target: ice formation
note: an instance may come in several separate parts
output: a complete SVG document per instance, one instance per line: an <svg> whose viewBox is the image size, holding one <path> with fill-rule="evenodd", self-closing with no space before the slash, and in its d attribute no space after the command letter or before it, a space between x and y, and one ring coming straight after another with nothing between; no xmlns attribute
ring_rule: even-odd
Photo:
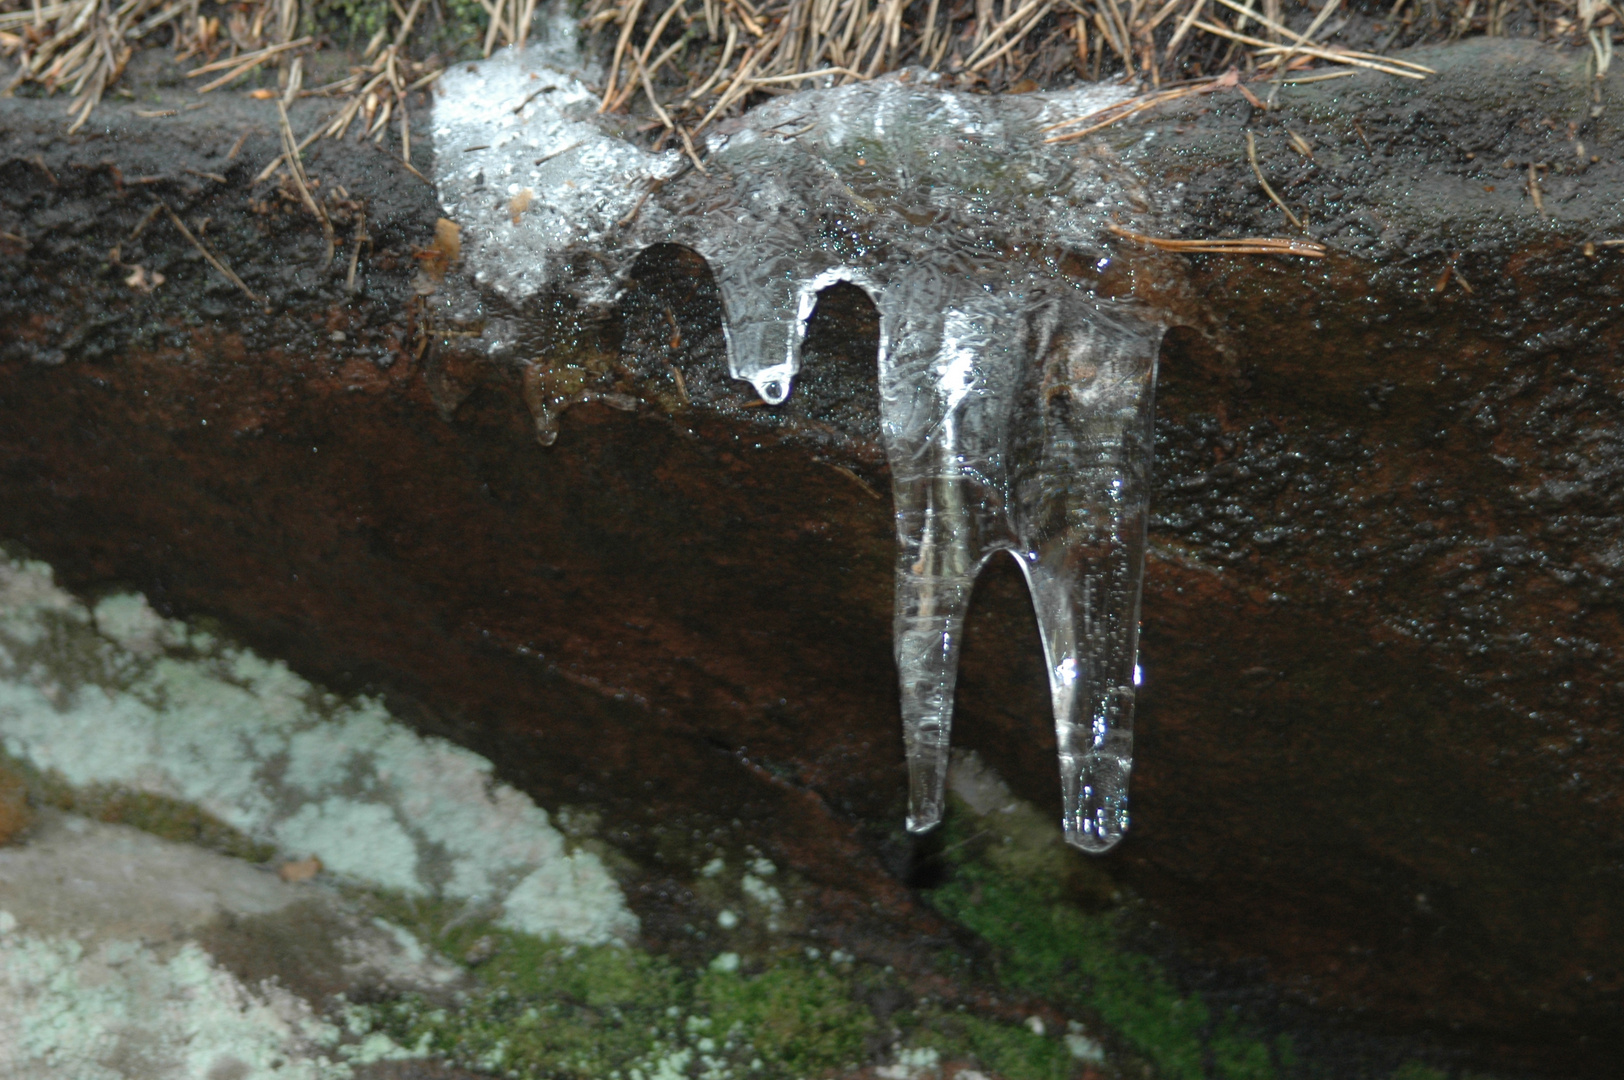
<svg viewBox="0 0 1624 1080"><path fill-rule="evenodd" d="M556 41L447 72L435 113L439 193L447 215L463 227L463 252L476 280L514 305L555 289L593 305L611 303L636 254L659 241L685 245L708 259L722 296L730 371L773 404L790 394L809 317L820 291L841 280L865 289L880 315L878 391L897 522L895 645L911 779L909 829L925 831L941 819L960 635L976 574L1000 550L1015 556L1031 589L1049 669L1069 841L1088 851L1107 851L1125 831L1158 325L1077 282L1076 268L1110 258L1101 236L1109 220L1131 225L1146 208L1112 155L1086 143L1046 144L1048 129L1120 99L1120 87L998 97L953 92L916 69L864 83L788 93L707 135L703 175L678 150L650 153L617 136L602 116L579 59Z"/></svg>

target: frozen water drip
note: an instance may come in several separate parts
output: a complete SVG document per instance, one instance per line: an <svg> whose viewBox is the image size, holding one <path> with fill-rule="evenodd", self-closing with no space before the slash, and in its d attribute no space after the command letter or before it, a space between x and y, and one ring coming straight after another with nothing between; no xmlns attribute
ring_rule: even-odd
<svg viewBox="0 0 1624 1080"><path fill-rule="evenodd" d="M973 282L937 314L915 313L918 331L901 337L881 362L881 407L896 508L898 550L894 639L910 773L909 829L924 832L941 820L959 648L974 578L991 557L1007 550L1021 567L1034 605L1046 659L1061 772L1066 838L1085 851L1104 852L1120 840L1127 827L1138 624L1152 439L1151 418L1158 334L1085 292L1030 279L999 291Z"/></svg>
<svg viewBox="0 0 1624 1080"><path fill-rule="evenodd" d="M1048 668L1069 842L1093 853L1112 848L1127 829L1138 625L1152 441L1151 414L1161 326L1130 304L1100 297L1063 267L1107 261L1106 224L1135 225L1147 209L1131 177L1109 152L1094 144L1047 144L1046 129L1122 98L1121 88L1095 87L1001 98L942 89L925 71L907 70L874 81L783 95L706 135L706 176L689 168L682 154L645 152L601 126L595 98L554 44L448 70L434 120L441 146L469 149L445 155L437 183L446 212L462 225L464 257L480 282L517 304L552 289L594 306L612 303L636 255L655 242L682 244L707 258L721 293L730 372L775 405L791 394L807 324L821 290L844 281L866 290L880 315L878 379L883 439L892 474L897 534L894 640L910 778L909 829L928 831L942 816L957 667L965 615L980 567L1005 550L1021 565L1036 611ZM539 195L523 218L511 211L510 195L525 188Z"/></svg>

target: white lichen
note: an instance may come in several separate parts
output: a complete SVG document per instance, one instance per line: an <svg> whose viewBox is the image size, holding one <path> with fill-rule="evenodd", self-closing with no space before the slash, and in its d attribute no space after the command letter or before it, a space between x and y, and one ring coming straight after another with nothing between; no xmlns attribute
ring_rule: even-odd
<svg viewBox="0 0 1624 1080"><path fill-rule="evenodd" d="M36 936L16 929L0 934L0 1063L0 1076L50 1080L129 1080L132 1076L161 1080L227 1076L244 1080L345 1080L352 1071L333 1056L340 1034L337 1028L316 1016L305 1002L272 983L250 991L191 942L166 959L139 942L109 941L87 948L71 938Z"/></svg>
<svg viewBox="0 0 1624 1080"><path fill-rule="evenodd" d="M257 841L273 843L289 857L317 856L328 870L362 885L459 901L500 912L499 924L528 934L590 944L628 939L638 928L617 886L596 854L568 849L545 811L520 792L495 780L490 761L442 740L419 736L396 721L379 700L363 697L341 700L320 690L281 664L159 616L137 595L104 598L93 611L54 584L48 565L0 558L0 743L7 753L76 786L113 785L190 802Z"/></svg>
<svg viewBox="0 0 1624 1080"><path fill-rule="evenodd" d="M875 1073L883 1080L919 1080L940 1075L941 1061L939 1052L932 1048L905 1048L896 1051L893 1064L879 1067Z"/></svg>

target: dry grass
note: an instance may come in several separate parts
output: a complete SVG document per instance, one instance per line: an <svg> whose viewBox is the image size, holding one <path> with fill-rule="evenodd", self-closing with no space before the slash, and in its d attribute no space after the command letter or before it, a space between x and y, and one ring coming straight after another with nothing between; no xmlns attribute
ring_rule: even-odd
<svg viewBox="0 0 1624 1080"><path fill-rule="evenodd" d="M601 110L638 112L663 140L676 136L691 153L694 134L760 95L785 93L814 81L849 83L912 64L952 76L960 88L1019 92L1073 77L1121 77L1151 92L1183 89L1234 68L1248 81L1273 78L1275 85L1315 63L1365 67L1403 78L1424 78L1426 69L1386 55L1395 46L1450 40L1471 34L1532 35L1590 47L1595 74L1606 74L1624 18L1624 0L1399 0L1383 11L1384 0L1307 0L586 0L581 24L596 35L608 65ZM0 73L0 93L31 85L71 95L71 127L78 128L116 83L137 47L167 45L203 94L228 88L259 69L274 68L281 97L330 96L342 101L315 136L342 137L353 129L381 141L398 121L404 159L409 165L409 96L432 81L448 58L421 46L426 11L446 24L445 0L388 0L388 11L351 71L325 86L304 87L304 57L332 42L310 29L339 8L325 0L252 0L224 5L195 0L0 0L0 56L10 57L14 70ZM479 0L484 26L471 46L484 53L527 37L539 0ZM1132 113L1096 118L1107 125Z"/></svg>
<svg viewBox="0 0 1624 1080"><path fill-rule="evenodd" d="M1595 78L1608 74L1616 35L1624 29L1624 0L1392 0L1249 0L585 0L580 20L606 65L599 112L633 112L657 149L672 139L704 173L695 138L709 125L766 95L785 94L810 83L846 84L912 65L940 73L961 89L1018 93L1075 79L1113 77L1138 85L1137 96L1050 127L1049 143L1071 142L1180 98L1233 89L1261 109L1287 83L1336 78L1362 68L1413 81L1432 74L1424 65L1388 55L1391 49L1478 34L1532 36L1589 48ZM0 0L0 56L12 58L14 71L0 70L0 93L31 87L72 95L70 131L80 128L117 81L137 48L167 45L199 95L240 88L240 80L275 70L277 86L247 91L276 102L283 150L256 178L256 183L287 169L281 185L318 220L331 266L338 238L326 204L314 197L300 155L317 138L395 139L404 168L424 179L412 163L410 106L456 56L439 53L424 24L448 25L444 0L374 0L382 13L356 63L325 85L306 87L306 59L333 41L315 30L359 0L273 0L241 0L228 6L193 0ZM1308 238L1193 240L1156 238L1113 227L1124 240L1173 252L1324 257L1325 247ZM478 0L484 23L463 42L463 55L526 41L539 0ZM302 140L294 135L286 108L300 97L329 97L334 106ZM1245 154L1262 189L1299 232L1305 225L1269 183L1248 132ZM218 272L256 302L259 298L164 205L171 221ZM354 203L347 283L353 289L360 246L368 241L364 207ZM1543 210L1539 179L1531 166L1526 184L1536 209ZM1297 153L1313 156L1307 142L1290 135ZM161 118L181 109L142 113Z"/></svg>
<svg viewBox="0 0 1624 1080"><path fill-rule="evenodd" d="M1368 68L1399 78L1420 79L1431 73L1424 66L1386 55L1393 46L1452 40L1468 34L1527 34L1591 45L1596 73L1605 73L1624 14L1610 0L1397 0L1390 9L1362 13L1342 0L1291 3L1286 0L761 0L591 0L582 24L601 35L609 69L600 107L604 111L648 111L648 124L689 141L699 130L758 95L788 92L812 80L843 84L912 64L951 76L960 88L1021 92L1072 76L1115 76L1139 84L1146 94L1051 140L1073 140L1176 97L1204 91L1231 69L1240 80L1283 82L1334 76L1332 70L1304 76L1301 70L1316 63Z"/></svg>
<svg viewBox="0 0 1624 1080"><path fill-rule="evenodd" d="M440 0L412 0L409 9L392 0L379 28L347 75L322 87L304 86L305 57L333 43L326 35L308 32L333 5L317 0L252 0L228 5L200 0L107 0L0 0L0 55L14 61L13 71L0 73L0 93L9 95L32 84L48 94L63 90L72 95L70 130L77 130L123 72L137 47L168 46L176 63L186 65L200 95L224 89L264 67L277 70L278 91L253 90L254 97L281 97L286 104L299 97L334 96L345 102L319 133L341 138L359 118L364 133L381 141L393 117L399 119L404 159L410 164L407 95L426 86L443 70L445 58L416 47L425 7L435 7L443 24L447 18ZM485 10L483 51L526 40L537 0L478 0Z"/></svg>

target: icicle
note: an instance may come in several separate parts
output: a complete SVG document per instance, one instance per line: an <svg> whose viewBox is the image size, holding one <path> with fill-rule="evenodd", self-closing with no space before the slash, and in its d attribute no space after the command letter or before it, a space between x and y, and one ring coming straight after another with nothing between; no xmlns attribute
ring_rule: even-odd
<svg viewBox="0 0 1624 1080"><path fill-rule="evenodd" d="M1060 763L1066 840L1088 852L1104 852L1120 841L1128 826L1128 778L1131 767L1139 620L1152 447L1152 410L1159 331L1113 319L1108 312L1078 310L1086 303L1077 297L1062 320L1041 364L1038 409L1023 416L1014 458L1012 499L1018 540L1017 554L1028 583L1046 655Z"/></svg>
<svg viewBox="0 0 1624 1080"><path fill-rule="evenodd" d="M1126 829L1154 373L1159 331L1118 302L1097 298L1060 268L1107 257L1103 228L1113 218L1130 227L1146 205L1111 154L1088 145L1047 143L1053 125L1086 115L1126 95L1120 87L1001 97L955 93L917 69L847 86L784 95L706 134L706 175L689 170L678 153L647 154L599 126L594 95L556 43L447 70L436 112L436 139L453 148L437 181L446 213L464 226L464 257L476 280L518 306L546 289L566 289L585 305L605 305L620 286L616 275L652 242L683 243L708 259L722 294L730 371L774 405L790 394L817 291L843 279L866 288L881 314L880 412L893 481L897 534L895 647L910 775L909 829L927 830L941 819L961 633L975 578L989 557L1008 550L1022 566L1036 610L1048 666L1069 842L1092 852L1113 847ZM537 380L538 434L547 440L555 402ZM506 199L523 186L539 193L534 208L516 221Z"/></svg>
<svg viewBox="0 0 1624 1080"><path fill-rule="evenodd" d="M883 293L879 304L893 344L881 358L881 413L893 481L898 540L895 642L910 780L909 829L925 832L941 819L957 666L963 623L975 576L992 552L1008 549L1022 566L1036 610L1049 670L1068 841L1088 851L1105 851L1119 841L1127 826L1127 782L1132 750L1133 685L1151 444L1150 424L1157 336L1150 328L1113 318L1088 294L1042 281L973 282L943 310L909 290L899 303Z"/></svg>
<svg viewBox="0 0 1624 1080"><path fill-rule="evenodd" d="M701 253L713 267L726 317L724 328L731 377L750 382L764 401L776 405L787 399L799 367L800 347L817 290L806 283L829 265L831 257L807 230L804 214L797 211L808 204L806 167L785 168L781 148L748 129L728 140L727 174L734 188L720 206L702 204L668 226L671 237ZM727 220L722 228L710 212Z"/></svg>
<svg viewBox="0 0 1624 1080"><path fill-rule="evenodd" d="M800 344L805 331L793 282L775 282L763 289L760 271L742 274L712 259L725 314L724 328L730 373L734 378L749 381L766 403L776 405L788 398L794 376L798 373Z"/></svg>
<svg viewBox="0 0 1624 1080"><path fill-rule="evenodd" d="M1008 406L988 390L988 368L999 360L995 313L977 315L959 306L941 307L942 297L916 285L882 292L878 305L888 346L880 360L881 421L891 469L898 544L894 625L894 643L910 777L909 830L926 831L941 820L960 641L974 579L990 549L989 541L1003 538L1002 492L997 483L997 463L983 454L999 450L977 435L1004 427L995 414Z"/></svg>

